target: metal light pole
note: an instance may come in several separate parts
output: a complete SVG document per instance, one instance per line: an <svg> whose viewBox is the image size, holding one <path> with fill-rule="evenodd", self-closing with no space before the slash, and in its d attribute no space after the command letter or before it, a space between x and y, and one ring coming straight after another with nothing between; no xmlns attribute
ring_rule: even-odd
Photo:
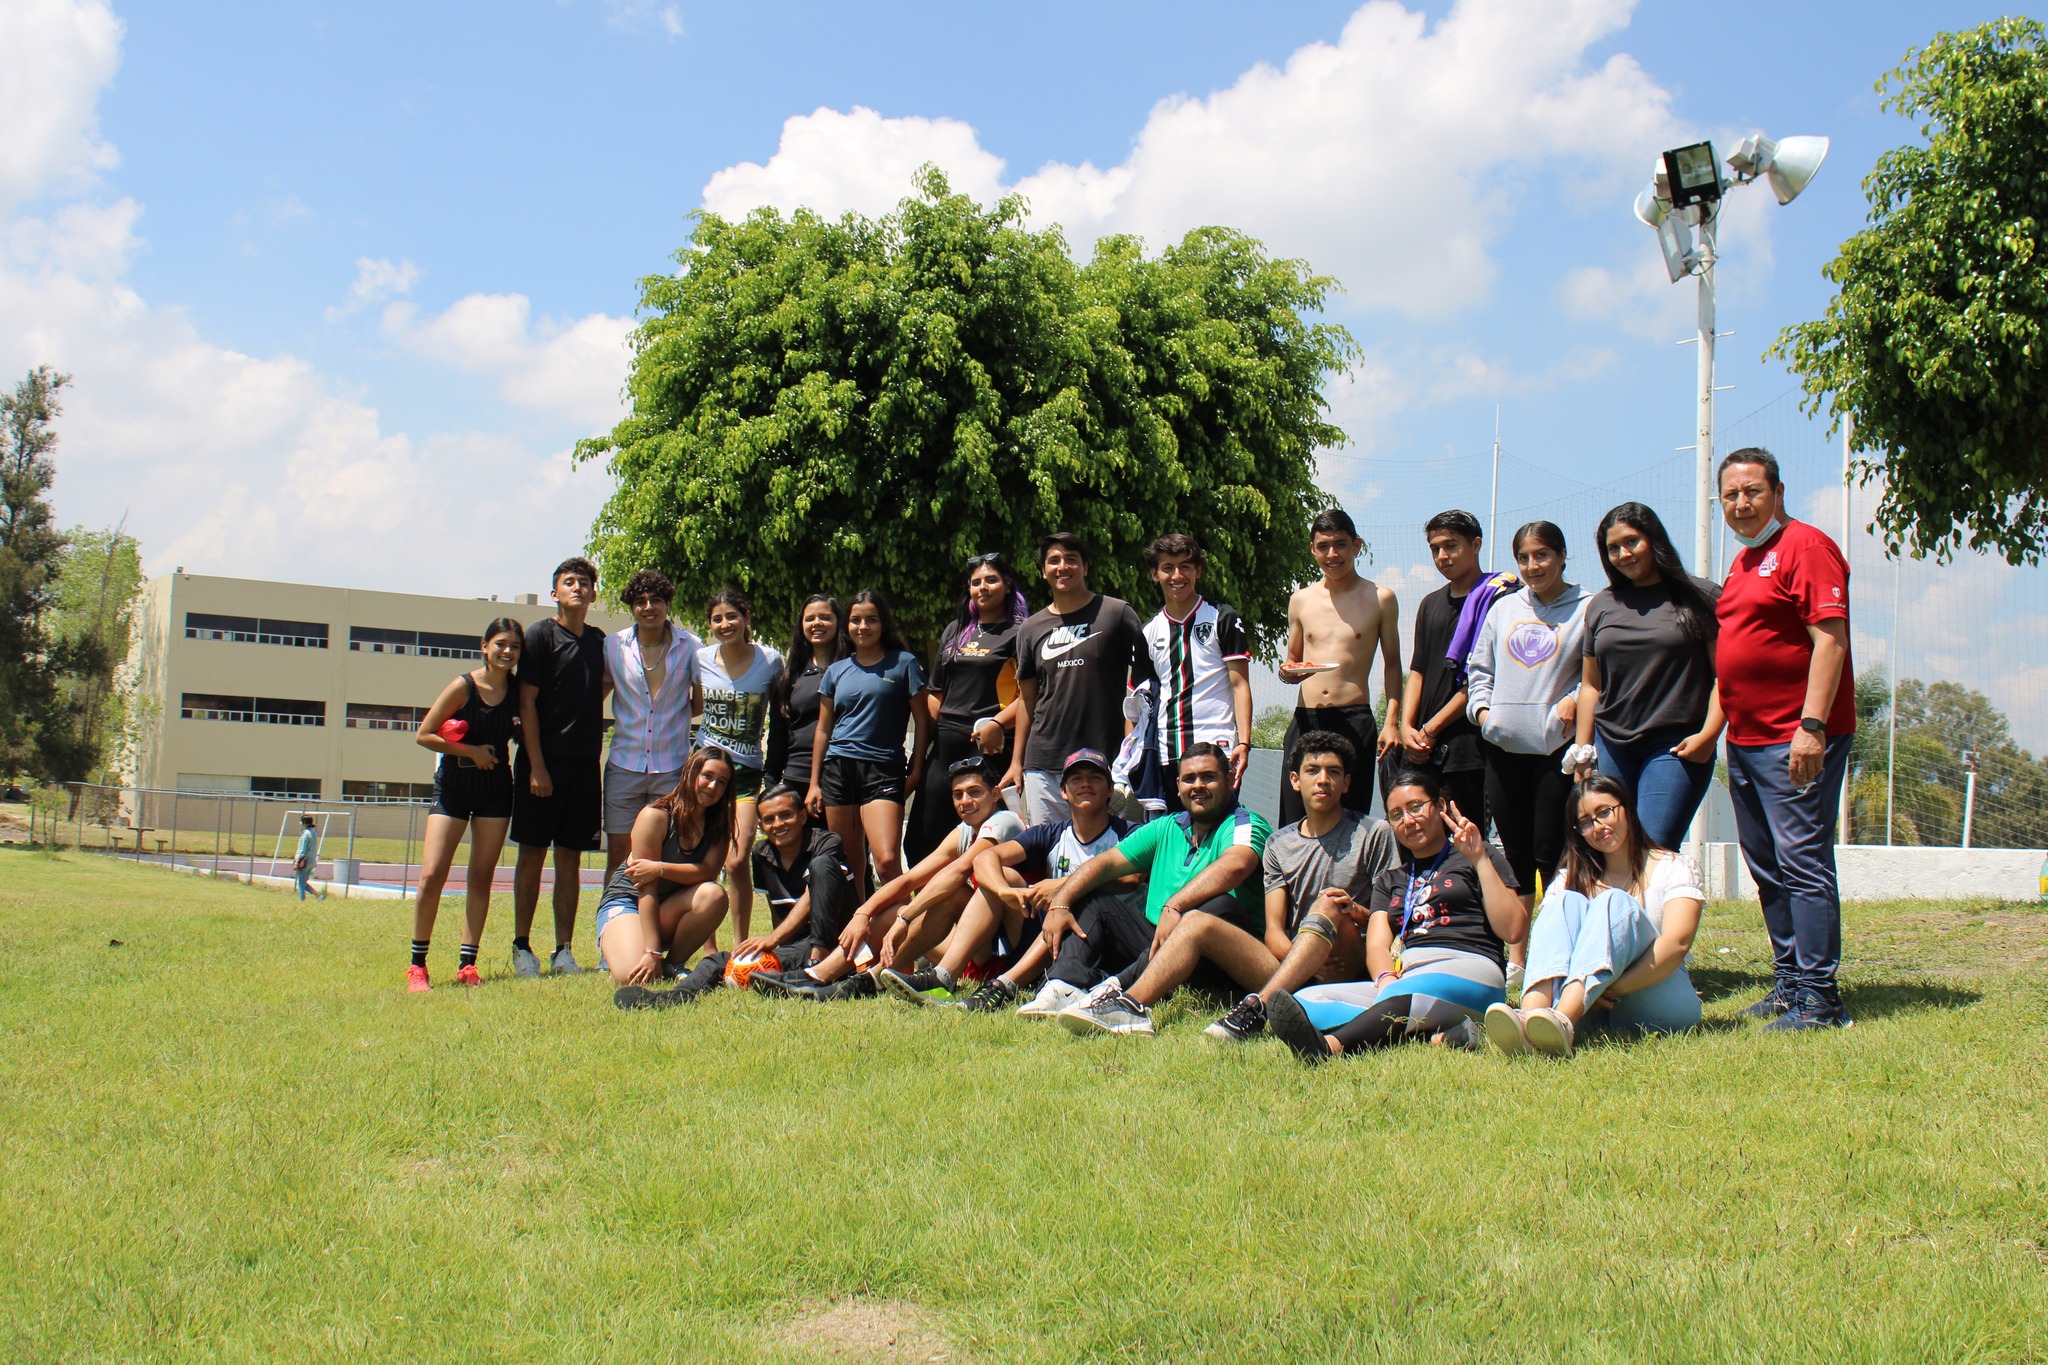
<svg viewBox="0 0 2048 1365"><path fill-rule="evenodd" d="M1975 790L1977 782L1977 756L1974 750L1966 750L1961 754L1966 773L1966 791L1961 836L1961 848L1967 850L1971 847Z"/></svg>
<svg viewBox="0 0 2048 1365"><path fill-rule="evenodd" d="M1715 205L1706 205L1699 225L1697 333L1698 355L1696 521L1694 572L1703 577L1713 577L1713 566L1710 558L1716 498L1713 483L1714 447L1713 420L1716 326L1715 287Z"/></svg>

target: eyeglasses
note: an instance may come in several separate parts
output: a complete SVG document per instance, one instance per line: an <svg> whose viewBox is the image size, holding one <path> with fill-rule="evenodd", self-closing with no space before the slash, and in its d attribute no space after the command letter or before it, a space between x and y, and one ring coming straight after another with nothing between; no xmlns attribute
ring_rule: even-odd
<svg viewBox="0 0 2048 1365"><path fill-rule="evenodd" d="M1623 808L1617 803L1611 803L1597 809L1586 812L1576 821L1578 830L1583 834L1588 833L1597 825L1607 825L1612 823Z"/></svg>
<svg viewBox="0 0 2048 1365"><path fill-rule="evenodd" d="M1411 802L1402 806L1390 807L1390 813L1395 820L1414 820L1422 818L1434 809L1434 802L1422 800Z"/></svg>

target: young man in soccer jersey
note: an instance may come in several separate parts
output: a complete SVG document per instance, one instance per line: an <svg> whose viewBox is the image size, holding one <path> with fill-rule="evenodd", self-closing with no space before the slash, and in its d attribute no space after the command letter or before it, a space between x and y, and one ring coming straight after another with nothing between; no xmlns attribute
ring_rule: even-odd
<svg viewBox="0 0 2048 1365"><path fill-rule="evenodd" d="M1321 580L1293 593L1288 608L1288 643L1277 675L1283 683L1300 685L1297 706L1284 746L1291 753L1301 735L1312 730L1334 731L1350 740L1363 762L1369 752L1376 761L1398 747L1403 670L1396 594L1358 574L1356 560L1365 547L1349 515L1337 507L1319 513L1311 524L1310 549L1322 574ZM1382 686L1389 703L1386 721L1376 729L1373 718L1372 665L1375 653L1382 655ZM1355 781L1345 799L1346 808L1369 814L1374 808L1372 781ZM1298 794L1283 787L1278 814L1282 825L1299 821L1305 810Z"/></svg>
<svg viewBox="0 0 2048 1365"><path fill-rule="evenodd" d="M1091 951L1129 957L1133 965L1103 981L1056 1017L1073 1032L1153 1033L1149 1003L1130 994L1142 977L1145 954L1157 958L1189 918L1214 917L1253 937L1262 931L1263 906L1258 873L1270 829L1264 818L1237 803L1229 778L1229 756L1214 744L1198 743L1182 756L1177 781L1181 813L1150 822L1074 871L1048 909L1044 935L1054 952L1069 951L1077 923L1073 908L1106 882L1135 875L1147 877L1142 915L1107 897L1093 898L1094 924L1078 921ZM1072 981L1058 960L1054 975Z"/></svg>
<svg viewBox="0 0 2048 1365"><path fill-rule="evenodd" d="M1142 629L1158 686L1157 717L1158 755L1170 790L1180 757L1199 741L1215 744L1230 754L1231 786L1240 786L1250 750L1252 696L1249 675L1250 647L1245 625L1234 608L1206 600L1199 591L1207 562L1200 544L1187 534L1173 533L1157 538L1145 551L1146 568L1163 593L1164 607Z"/></svg>

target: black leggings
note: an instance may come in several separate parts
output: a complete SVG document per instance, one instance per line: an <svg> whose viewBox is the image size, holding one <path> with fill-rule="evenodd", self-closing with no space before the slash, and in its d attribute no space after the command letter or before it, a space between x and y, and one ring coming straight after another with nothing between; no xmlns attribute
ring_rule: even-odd
<svg viewBox="0 0 2048 1365"><path fill-rule="evenodd" d="M1348 1054L1431 1038L1472 1018L1470 1011L1436 998L1427 996L1401 995L1380 999L1360 1014L1329 1033ZM1418 1004L1423 1007L1420 1013L1413 1012Z"/></svg>
<svg viewBox="0 0 2048 1365"><path fill-rule="evenodd" d="M1562 859L1566 834L1566 802L1572 783L1560 767L1567 745L1549 756L1513 753L1485 743L1486 806L1498 839L1522 894L1534 894L1538 872L1548 883Z"/></svg>

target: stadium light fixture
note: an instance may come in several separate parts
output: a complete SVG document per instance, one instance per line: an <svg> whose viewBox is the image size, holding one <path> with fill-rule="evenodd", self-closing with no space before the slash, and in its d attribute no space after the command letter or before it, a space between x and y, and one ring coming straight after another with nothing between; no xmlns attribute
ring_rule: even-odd
<svg viewBox="0 0 2048 1365"><path fill-rule="evenodd" d="M1762 179L1769 184L1779 204L1788 204L1806 188L1824 161L1830 144L1826 137L1802 136L1775 140L1756 134L1744 139L1726 162L1735 178L1723 177L1710 140L1663 151L1649 186L1638 194L1633 207L1636 218L1656 231L1670 279L1675 283L1692 274L1698 278L1698 368L1696 464L1697 472L1694 572L1709 576L1713 524L1717 501L1713 487L1713 407L1715 351L1715 303L1716 223L1722 199L1730 189Z"/></svg>

